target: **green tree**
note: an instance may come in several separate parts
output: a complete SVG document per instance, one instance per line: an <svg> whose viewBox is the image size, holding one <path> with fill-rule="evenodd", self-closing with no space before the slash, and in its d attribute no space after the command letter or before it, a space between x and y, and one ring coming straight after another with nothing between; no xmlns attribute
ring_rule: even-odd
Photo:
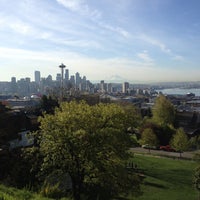
<svg viewBox="0 0 200 200"><path fill-rule="evenodd" d="M156 135L151 128L147 128L142 132L141 141L140 139L140 144L144 145L148 145L149 152L150 152L150 148L154 146L157 146L158 144L158 140Z"/></svg>
<svg viewBox="0 0 200 200"><path fill-rule="evenodd" d="M173 125L173 124L175 120L175 110L173 104L163 95L159 95L161 96L158 96L152 110L153 116L153 121L154 121L160 125L164 126L169 125Z"/></svg>
<svg viewBox="0 0 200 200"><path fill-rule="evenodd" d="M169 144L172 137L176 132L176 130L172 125L162 126L158 124L151 120L145 120L145 121L142 125L141 129L140 130L141 134L145 129L149 128L153 130L153 131L156 135L158 139L160 145L167 145Z"/></svg>
<svg viewBox="0 0 200 200"><path fill-rule="evenodd" d="M170 143L171 145L175 150L180 152L180 158L182 153L182 152L188 149L189 145L189 141L187 136L183 129L182 128L178 128L180 129L177 129L176 133L173 137Z"/></svg>
<svg viewBox="0 0 200 200"><path fill-rule="evenodd" d="M127 120L126 113L124 109L118 105L114 104L101 104L90 106L84 102L77 103L75 102L66 103L67 102L60 104L60 108L56 108L54 115L46 114L42 117L40 119L41 126L37 136L38 138L39 150L43 157L41 168L41 171L47 176L56 170L60 170L64 173L68 173L71 176L73 197L76 200L81 199L81 194L86 191L93 189L93 195L100 195L98 198L102 195L101 191L107 192L107 195L115 195L131 189L138 189L139 181L136 175L128 173L125 164L130 157L128 151L130 143L130 139L127 133L127 129L130 125ZM97 199L97 196L92 198Z"/></svg>
<svg viewBox="0 0 200 200"><path fill-rule="evenodd" d="M198 150L199 148L200 150L200 136L198 135L195 136L190 138L189 142L190 148Z"/></svg>
<svg viewBox="0 0 200 200"><path fill-rule="evenodd" d="M134 129L135 129L140 126L141 126L142 120L141 114L139 110L131 103L125 102L119 102L119 105L124 109L126 116L125 114L126 119L123 121L127 122L127 125L125 126L129 127L129 131L131 131L131 129L134 133Z"/></svg>
<svg viewBox="0 0 200 200"><path fill-rule="evenodd" d="M41 99L41 109L45 112L49 114L53 114L55 107L58 107L59 106L58 101L57 99L54 99L50 96L47 97L46 95L43 95Z"/></svg>

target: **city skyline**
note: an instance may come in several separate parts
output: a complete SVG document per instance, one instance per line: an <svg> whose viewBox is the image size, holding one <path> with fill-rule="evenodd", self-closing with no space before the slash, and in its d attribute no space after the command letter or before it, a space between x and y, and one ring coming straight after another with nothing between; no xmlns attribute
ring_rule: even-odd
<svg viewBox="0 0 200 200"><path fill-rule="evenodd" d="M200 15L199 10L200 2L196 0L153 0L149 1L145 0L104 0L100 1L84 0L54 0L50 1L30 0L20 0L16 1L8 0L0 0L1 5L0 12L0 38L1 42L0 51L0 81L10 81L11 77L29 77L34 81L34 70L42 71L42 76L46 77L50 74L55 75L60 72L59 65L63 62L73 75L77 72L85 75L89 80L93 81L106 80L104 81L116 80L127 81L132 83L137 82L196 81L200 81L200 69L198 65L200 61L198 53L200 49L199 43L200 39L200 25L199 21Z"/></svg>

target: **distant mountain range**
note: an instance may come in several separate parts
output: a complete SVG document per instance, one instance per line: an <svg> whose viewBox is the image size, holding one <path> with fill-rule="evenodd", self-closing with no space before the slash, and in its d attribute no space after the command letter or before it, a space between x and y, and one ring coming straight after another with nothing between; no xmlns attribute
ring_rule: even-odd
<svg viewBox="0 0 200 200"><path fill-rule="evenodd" d="M144 83L143 81L133 80L126 80L128 79L119 75L112 75L114 76L106 77L104 78L106 79L96 80L90 80L94 83L100 83L101 80L104 80L106 84L107 83L119 83L117 84L121 83L120 84L124 82L128 82L132 84L136 83L137 84L144 84Z"/></svg>
<svg viewBox="0 0 200 200"><path fill-rule="evenodd" d="M102 80L104 80L106 84L107 83L122 83L126 81L127 81L127 79L118 75L112 75L114 76L106 77L104 78L106 79L96 80L92 80L92 82L98 83Z"/></svg>

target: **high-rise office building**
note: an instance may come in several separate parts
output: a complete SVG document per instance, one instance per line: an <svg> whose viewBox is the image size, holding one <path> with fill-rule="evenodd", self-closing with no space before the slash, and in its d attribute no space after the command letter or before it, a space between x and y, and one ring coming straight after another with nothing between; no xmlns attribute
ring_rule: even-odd
<svg viewBox="0 0 200 200"><path fill-rule="evenodd" d="M30 83L31 81L32 80L28 77L25 78L26 83Z"/></svg>
<svg viewBox="0 0 200 200"><path fill-rule="evenodd" d="M16 83L16 77L12 77L11 79L11 83Z"/></svg>
<svg viewBox="0 0 200 200"><path fill-rule="evenodd" d="M73 75L71 75L70 80L70 84L71 82L72 86L75 86L75 76Z"/></svg>
<svg viewBox="0 0 200 200"><path fill-rule="evenodd" d="M67 68L65 71L65 81L68 81L69 79L69 70Z"/></svg>
<svg viewBox="0 0 200 200"><path fill-rule="evenodd" d="M40 83L41 78L40 73L40 71L35 71L35 81L36 83Z"/></svg>
<svg viewBox="0 0 200 200"><path fill-rule="evenodd" d="M122 85L122 93L127 93L129 88L129 83L128 82L124 82Z"/></svg>
<svg viewBox="0 0 200 200"><path fill-rule="evenodd" d="M77 71L75 75L76 81L76 88L79 88L79 83L80 85L81 81L80 75Z"/></svg>
<svg viewBox="0 0 200 200"><path fill-rule="evenodd" d="M56 81L61 82L62 76L61 78L61 73L57 73L56 77Z"/></svg>
<svg viewBox="0 0 200 200"><path fill-rule="evenodd" d="M100 84L100 90L101 92L105 92L106 90L106 85L103 79L102 81L101 79Z"/></svg>
<svg viewBox="0 0 200 200"><path fill-rule="evenodd" d="M82 80L80 86L81 84L81 91L86 91L87 83L86 76L83 76Z"/></svg>
<svg viewBox="0 0 200 200"><path fill-rule="evenodd" d="M11 91L12 93L16 93L17 91L17 84L16 77L12 77L11 80Z"/></svg>
<svg viewBox="0 0 200 200"><path fill-rule="evenodd" d="M108 93L112 93L113 91L112 83L108 83L107 88Z"/></svg>

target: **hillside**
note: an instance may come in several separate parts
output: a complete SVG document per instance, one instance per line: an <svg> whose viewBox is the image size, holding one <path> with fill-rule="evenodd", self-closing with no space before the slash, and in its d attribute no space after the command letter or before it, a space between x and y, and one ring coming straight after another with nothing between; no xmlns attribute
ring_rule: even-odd
<svg viewBox="0 0 200 200"><path fill-rule="evenodd" d="M133 161L134 165L136 164L138 169L142 172L145 176L142 186L143 195L139 197L133 197L129 196L129 198L122 198L125 200L161 200L159 199L166 200L189 200L187 199L193 200L197 199L198 195L193 186L192 181L194 170L198 164L196 162L187 160L183 160L159 157L143 155L135 155ZM9 187L3 186L5 185L0 185L0 200L50 200L49 198L45 198L35 193L30 192L26 189L20 190L15 188ZM62 200L69 200L66 198L62 198Z"/></svg>

